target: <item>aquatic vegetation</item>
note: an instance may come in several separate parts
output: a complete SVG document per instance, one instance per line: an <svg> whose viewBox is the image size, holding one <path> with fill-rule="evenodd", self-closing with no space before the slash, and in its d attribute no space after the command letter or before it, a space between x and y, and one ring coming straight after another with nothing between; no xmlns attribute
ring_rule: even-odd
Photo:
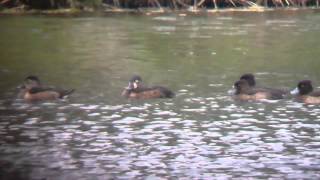
<svg viewBox="0 0 320 180"><path fill-rule="evenodd" d="M180 10L182 9L192 11L196 11L200 9L209 9L228 8L232 8L245 7L254 9L258 8L269 7L294 7L319 6L319 0L274 0L270 1L266 0L40 0L0 0L0 8L6 7L7 8L35 9L47 10L45 9L53 9L68 8L84 10L101 9L111 9L115 10L124 9L156 8L163 10L163 8L176 10Z"/></svg>

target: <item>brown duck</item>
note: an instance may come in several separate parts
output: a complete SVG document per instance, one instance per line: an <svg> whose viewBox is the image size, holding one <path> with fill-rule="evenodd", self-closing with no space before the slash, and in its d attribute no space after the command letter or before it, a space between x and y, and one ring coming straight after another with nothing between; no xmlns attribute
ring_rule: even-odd
<svg viewBox="0 0 320 180"><path fill-rule="evenodd" d="M163 98L173 98L175 95L172 91L166 88L161 86L145 87L142 84L142 80L140 76L134 75L129 81L129 85L123 90L122 95L123 97L135 99L144 99Z"/></svg>
<svg viewBox="0 0 320 180"><path fill-rule="evenodd" d="M18 97L23 99L29 102L51 100L62 99L68 95L74 92L74 89L69 90L65 90L42 86L41 82L37 76L29 76L25 78L23 83L20 87L20 91Z"/></svg>

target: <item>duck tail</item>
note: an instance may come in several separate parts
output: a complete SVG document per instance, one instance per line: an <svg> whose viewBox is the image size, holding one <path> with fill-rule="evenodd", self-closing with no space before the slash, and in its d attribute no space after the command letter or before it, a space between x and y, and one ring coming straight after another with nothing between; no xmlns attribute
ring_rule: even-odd
<svg viewBox="0 0 320 180"><path fill-rule="evenodd" d="M169 98L174 98L175 97L175 93L171 92L173 91L168 90L167 94L165 95Z"/></svg>
<svg viewBox="0 0 320 180"><path fill-rule="evenodd" d="M170 90L166 88L162 88L162 91L165 97L167 98L171 98L175 97L175 93Z"/></svg>
<svg viewBox="0 0 320 180"><path fill-rule="evenodd" d="M58 98L63 98L71 94L75 91L75 89L71 89L69 90L65 90L60 92L60 97Z"/></svg>

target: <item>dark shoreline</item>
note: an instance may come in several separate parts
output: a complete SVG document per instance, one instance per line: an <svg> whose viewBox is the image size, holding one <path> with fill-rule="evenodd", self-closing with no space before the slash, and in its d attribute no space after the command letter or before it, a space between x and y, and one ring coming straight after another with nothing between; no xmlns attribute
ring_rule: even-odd
<svg viewBox="0 0 320 180"><path fill-rule="evenodd" d="M12 9L8 9L0 10L0 16L4 16L6 15L10 16L21 15L44 15L53 16L57 15L66 16L89 15L127 14L146 15L169 14L176 14L181 16L192 15L205 15L225 13L242 13L240 12L248 13L252 13L275 12L292 12L299 11L297 12L305 11L309 11L320 12L320 8L314 7L296 7L274 8L267 8L260 6L255 7L243 8L229 8L213 9L181 10L175 10L163 8L159 9L159 8L121 9L92 10L81 10L68 8L64 9L46 10L30 10Z"/></svg>

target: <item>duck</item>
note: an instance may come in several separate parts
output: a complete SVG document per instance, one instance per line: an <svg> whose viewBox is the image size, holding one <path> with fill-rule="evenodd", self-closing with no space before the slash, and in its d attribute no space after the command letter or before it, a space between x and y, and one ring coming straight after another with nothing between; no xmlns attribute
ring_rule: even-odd
<svg viewBox="0 0 320 180"><path fill-rule="evenodd" d="M303 81L299 81L296 88L294 90L290 91L290 94L295 95L297 101L302 102L306 104L320 104L320 91L313 91L312 81L310 80L301 80Z"/></svg>
<svg viewBox="0 0 320 180"><path fill-rule="evenodd" d="M31 75L25 78L22 85L19 87L20 91L18 95L18 98L24 99L26 101L31 102L38 101L53 100L62 99L74 92L74 89L66 90L49 87L46 87L42 85L40 80L37 76Z"/></svg>
<svg viewBox="0 0 320 180"><path fill-rule="evenodd" d="M247 100L245 101L252 100L274 100L281 99L283 98L282 94L261 89L252 88L249 83L248 81L242 79L237 81L234 84L235 93L234 94L234 98L238 100Z"/></svg>
<svg viewBox="0 0 320 180"><path fill-rule="evenodd" d="M240 75L240 80L245 80L249 83L248 84L251 88L255 88L258 91L264 91L268 92L272 94L278 94L284 96L288 94L289 94L289 92L285 90L273 88L263 87L257 87L256 84L255 76L251 73L246 73L241 76Z"/></svg>
<svg viewBox="0 0 320 180"><path fill-rule="evenodd" d="M142 78L138 75L134 75L129 81L129 82L128 86L124 89L121 95L124 97L131 99L145 99L164 98L171 98L175 97L175 95L172 91L165 87L160 86L146 87L142 84Z"/></svg>

